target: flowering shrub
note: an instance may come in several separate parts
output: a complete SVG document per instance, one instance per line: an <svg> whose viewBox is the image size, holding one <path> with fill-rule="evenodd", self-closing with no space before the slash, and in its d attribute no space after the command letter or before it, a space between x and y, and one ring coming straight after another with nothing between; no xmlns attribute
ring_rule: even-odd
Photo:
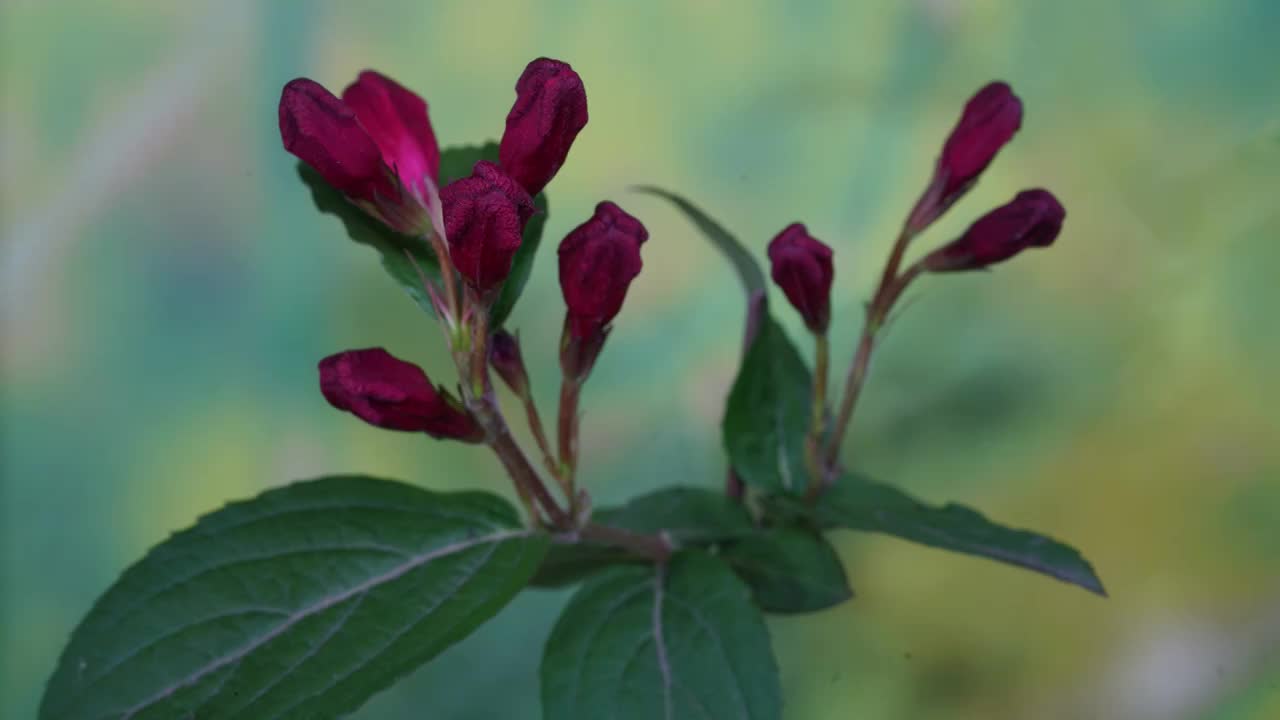
<svg viewBox="0 0 1280 720"><path fill-rule="evenodd" d="M383 75L366 71L338 97L310 79L287 83L278 108L280 133L319 209L339 217L352 239L377 249L389 274L438 322L458 375L437 385L420 368L382 348L347 350L319 360L319 388L330 404L378 428L488 446L508 476L524 513L485 491L435 492L406 483L360 476L330 476L281 487L215 511L152 549L102 596L71 638L44 696L41 718L309 718L342 716L480 626L526 587L580 585L547 640L540 674L545 718L779 718L783 701L763 613L807 613L831 607L853 596L843 568L826 535L840 529L871 531L1015 565L1103 594L1099 578L1077 551L1042 535L1002 526L961 505L932 506L850 470L838 455L885 322L907 288L926 274L979 270L1055 241L1065 210L1048 190L1028 190L976 220L961 236L904 266L907 247L968 191L1022 124L1022 104L1005 83L988 84L970 100L942 149L930 180L905 221L871 299L838 401L829 377L828 333L832 323L833 251L796 222L768 242L769 274L813 337L815 363L812 372L771 313L763 268L731 234L690 202L661 188L638 188L673 203L730 259L747 291L745 350L726 405L722 434L729 467L722 490L701 485L665 487L617 507L596 508L579 472L579 397L604 351L650 235L639 218L607 199L558 245L559 278L566 308L560 341L560 396L553 437L535 404L519 337L506 326L537 254L548 209L546 192L588 119L585 85L568 63L538 58L521 74L501 142L440 150L423 100ZM516 442L493 379L509 387L537 446L531 455Z"/></svg>

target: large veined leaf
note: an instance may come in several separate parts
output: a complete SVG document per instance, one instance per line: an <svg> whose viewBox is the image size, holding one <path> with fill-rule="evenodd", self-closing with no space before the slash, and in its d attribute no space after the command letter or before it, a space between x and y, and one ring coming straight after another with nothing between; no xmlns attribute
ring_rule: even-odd
<svg viewBox="0 0 1280 720"><path fill-rule="evenodd" d="M742 504L729 499L722 493L705 488L674 486L638 496L622 506L597 509L593 514L593 522L639 533L651 534L665 532L677 546L699 546L748 535L755 531L751 516ZM639 563L644 561L622 549L584 542L553 544L531 584L543 587L558 587L576 582L601 569L615 564Z"/></svg>
<svg viewBox="0 0 1280 720"><path fill-rule="evenodd" d="M808 368L780 325L765 316L744 358L742 366L730 392L722 427L724 444L732 466L746 484L768 491L802 493L808 482L808 472L805 456L805 443L809 428L812 399L811 378Z"/></svg>
<svg viewBox="0 0 1280 720"><path fill-rule="evenodd" d="M879 532L937 548L992 559L1031 570L1105 596L1105 590L1093 567L1076 549L1042 534L997 524L971 508L953 503L937 506L926 504L891 486L846 474L825 492L818 503L810 508L793 498L777 497L767 500L775 509L791 515L807 515L823 527Z"/></svg>
<svg viewBox="0 0 1280 720"><path fill-rule="evenodd" d="M766 612L785 614L814 612L841 604L853 596L841 562L835 550L821 533L812 529L786 526L771 528L736 540L726 545L720 555L750 587L756 602Z"/></svg>
<svg viewBox="0 0 1280 720"><path fill-rule="evenodd" d="M580 720L586 718L611 718L615 720L677 720L707 718L718 720L775 720L781 716L779 677L768 634L760 612L751 602L747 588L722 561L701 552L685 552L674 556L668 565L614 568L591 579L573 596L547 642L541 669L542 702L545 720Z"/></svg>
<svg viewBox="0 0 1280 720"><path fill-rule="evenodd" d="M46 689L39 715L41 719L308 718L341 716L460 639L497 612L523 588L546 552L547 537L521 527L515 511L501 498L480 492L435 493L402 483L357 476L341 476L296 483L216 511L157 546L119 578L75 630Z"/></svg>

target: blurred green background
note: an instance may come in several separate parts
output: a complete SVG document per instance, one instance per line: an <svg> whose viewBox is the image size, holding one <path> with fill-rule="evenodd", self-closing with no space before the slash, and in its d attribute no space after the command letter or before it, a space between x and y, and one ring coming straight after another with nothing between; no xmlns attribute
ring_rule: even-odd
<svg viewBox="0 0 1280 720"><path fill-rule="evenodd" d="M643 181L685 192L757 249L796 219L836 248L835 357L846 363L866 298L901 218L925 182L934 156L966 97L989 78L1008 79L1027 106L1024 128L975 189L916 249L941 241L1024 186L1050 186L1070 213L1058 245L981 275L928 279L884 343L845 452L865 471L933 500L956 500L1076 543L1096 564L1112 596L1108 601L1012 568L867 535L838 537L858 598L814 617L771 620L791 720L862 718L1249 720L1280 717L1280 326L1280 72L1280 4L1273 0L1023 1L990 0L535 2L5 2L0 5L0 280L3 332L0 718L29 718L69 631L128 562L205 511L294 478L357 470L438 487L504 487L496 461L482 451L376 430L327 407L316 387L315 361L333 351L381 344L447 379L439 334L332 218L317 215L279 142L275 107L283 82L303 74L339 90L363 67L376 67L424 95L443 145L498 138L523 64L544 53L571 62L586 81L592 118L553 185L548 244L515 319L545 408L552 404L561 302L551 249L601 198L614 198L651 228L645 263L585 397L584 476L602 503L671 481L716 485L724 473L716 426L738 354L742 299L733 273L670 207L626 189ZM529 592L478 633L366 706L359 718L538 718L536 664L563 593Z"/></svg>

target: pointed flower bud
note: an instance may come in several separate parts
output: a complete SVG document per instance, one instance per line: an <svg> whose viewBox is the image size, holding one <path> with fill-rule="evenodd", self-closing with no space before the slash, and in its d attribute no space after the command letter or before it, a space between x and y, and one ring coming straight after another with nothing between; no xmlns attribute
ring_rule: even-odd
<svg viewBox="0 0 1280 720"><path fill-rule="evenodd" d="M532 200L522 187L496 165L487 161L480 161L474 166L472 175L449 184L440 192L446 234L453 263L465 280L482 295L502 284L510 272L513 258L521 243L524 226L535 210Z"/></svg>
<svg viewBox="0 0 1280 720"><path fill-rule="evenodd" d="M382 161L379 149L350 108L318 83L306 78L297 78L284 86L279 107L279 126L284 147L315 170L331 185L351 198L373 203L377 194L392 198L397 192Z"/></svg>
<svg viewBox="0 0 1280 720"><path fill-rule="evenodd" d="M360 123L378 147L384 164L393 169L405 187L413 189L416 195L424 196L419 188L425 177L437 183L440 159L440 151L429 120L427 104L422 98L390 79L374 71L367 70L360 73L356 81L344 90L342 100L355 114Z"/></svg>
<svg viewBox="0 0 1280 720"><path fill-rule="evenodd" d="M586 96L582 80L569 64L546 58L538 58L528 65L516 84L517 98L506 120L506 128L500 144L499 156L502 167L526 189L531 196L536 195L550 182L562 165L576 136L588 121Z"/></svg>
<svg viewBox="0 0 1280 720"><path fill-rule="evenodd" d="M319 364L321 390L330 404L339 409L350 412L372 425L387 429L412 432L423 432L434 437L456 439L468 442L480 442L483 438L483 431L469 414L446 392L433 386L421 368L396 358L380 347L343 352L323 359Z"/></svg>
<svg viewBox="0 0 1280 720"><path fill-rule="evenodd" d="M523 396L529 391L529 383L526 368L523 360L518 337L504 330L499 330L490 338L489 351L489 360L490 364L511 390L518 396Z"/></svg>
<svg viewBox="0 0 1280 720"><path fill-rule="evenodd" d="M1021 192L1009 203L991 211L972 224L961 237L927 256L923 262L925 269L932 272L947 272L980 269L1008 259L1029 247L1046 247L1052 244L1060 232L1065 216L1065 209L1048 190L1034 189Z"/></svg>
<svg viewBox="0 0 1280 720"><path fill-rule="evenodd" d="M968 191L1004 145L1008 143L1021 126L1023 112L1021 102L1007 83L992 82L981 89L968 101L960 118L945 143L936 165L933 181L913 211L909 225L913 233L923 230Z"/></svg>
<svg viewBox="0 0 1280 720"><path fill-rule="evenodd" d="M560 281L568 310L570 330L574 337L583 338L596 333L613 319L621 308L629 285L643 267L639 248L648 238L648 232L640 221L610 201L598 203L593 217L573 230L565 237L558 250Z"/></svg>
<svg viewBox="0 0 1280 720"><path fill-rule="evenodd" d="M830 319L830 294L834 273L831 248L807 233L806 226L800 223L792 223L769 243L768 254L772 267L772 278L803 318L810 331L818 335L825 335Z"/></svg>

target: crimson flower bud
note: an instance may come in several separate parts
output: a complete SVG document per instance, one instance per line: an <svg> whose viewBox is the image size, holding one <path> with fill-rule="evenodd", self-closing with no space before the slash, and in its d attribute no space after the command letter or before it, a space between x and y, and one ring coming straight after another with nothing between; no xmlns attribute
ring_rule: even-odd
<svg viewBox="0 0 1280 720"><path fill-rule="evenodd" d="M499 155L501 166L532 195L536 195L550 182L562 165L576 136L588 121L586 96L582 80L569 64L548 58L539 58L528 64L516 84L517 98L506 120L506 128L500 144Z"/></svg>
<svg viewBox="0 0 1280 720"><path fill-rule="evenodd" d="M504 330L499 330L491 337L489 347L489 363L513 392L519 396L524 396L528 392L529 384L526 368L523 360L518 337Z"/></svg>
<svg viewBox="0 0 1280 720"><path fill-rule="evenodd" d="M781 232L769 243L768 254L772 267L771 275L774 281L784 292L787 298L803 318L810 331L818 335L826 334L830 318L830 294L834 273L831 248L809 235L805 226L800 223L792 223Z"/></svg>
<svg viewBox="0 0 1280 720"><path fill-rule="evenodd" d="M480 161L474 166L472 175L449 184L440 192L445 230L453 264L470 285L482 294L501 285L510 273L513 258L521 243L524 226L535 210L531 197L522 187L496 165L487 161Z"/></svg>
<svg viewBox="0 0 1280 720"><path fill-rule="evenodd" d="M424 371L417 366L394 357L381 347L342 352L323 359L319 364L321 390L330 404L339 409L350 412L370 424L387 429L412 432L423 432L437 438L448 438L480 443L484 436L483 431L471 416L446 392L433 386Z"/></svg>
<svg viewBox="0 0 1280 720"><path fill-rule="evenodd" d="M1002 148L1020 128L1022 120L1022 103L1007 83L992 82L981 89L968 101L961 116L945 143L937 162L933 181L913 212L909 224L911 231L917 232L925 228L968 191Z"/></svg>
<svg viewBox="0 0 1280 720"><path fill-rule="evenodd" d="M573 336L580 339L596 333L613 319L621 308L629 285L642 269L640 247L648 238L648 232L640 221L609 201L598 203L593 217L568 233L558 249L560 282L568 310L569 328Z"/></svg>
<svg viewBox="0 0 1280 720"><path fill-rule="evenodd" d="M360 123L379 149L383 162L395 171L404 186L422 194L418 189L427 177L434 184L438 178L440 151L429 120L427 104L422 98L390 79L374 71L367 70L360 73L356 81L344 90L342 100L355 114Z"/></svg>
<svg viewBox="0 0 1280 720"><path fill-rule="evenodd" d="M1034 189L1021 192L1009 203L991 211L972 224L961 237L932 253L923 260L924 269L934 272L947 272L980 269L1010 258L1029 247L1045 247L1052 244L1060 232L1065 216L1065 209L1048 190Z"/></svg>
<svg viewBox="0 0 1280 720"><path fill-rule="evenodd" d="M325 181L349 197L373 203L377 196L393 197L398 193L384 164L378 147L350 108L318 83L306 78L297 78L284 86L279 106L279 126L284 147L319 173Z"/></svg>

